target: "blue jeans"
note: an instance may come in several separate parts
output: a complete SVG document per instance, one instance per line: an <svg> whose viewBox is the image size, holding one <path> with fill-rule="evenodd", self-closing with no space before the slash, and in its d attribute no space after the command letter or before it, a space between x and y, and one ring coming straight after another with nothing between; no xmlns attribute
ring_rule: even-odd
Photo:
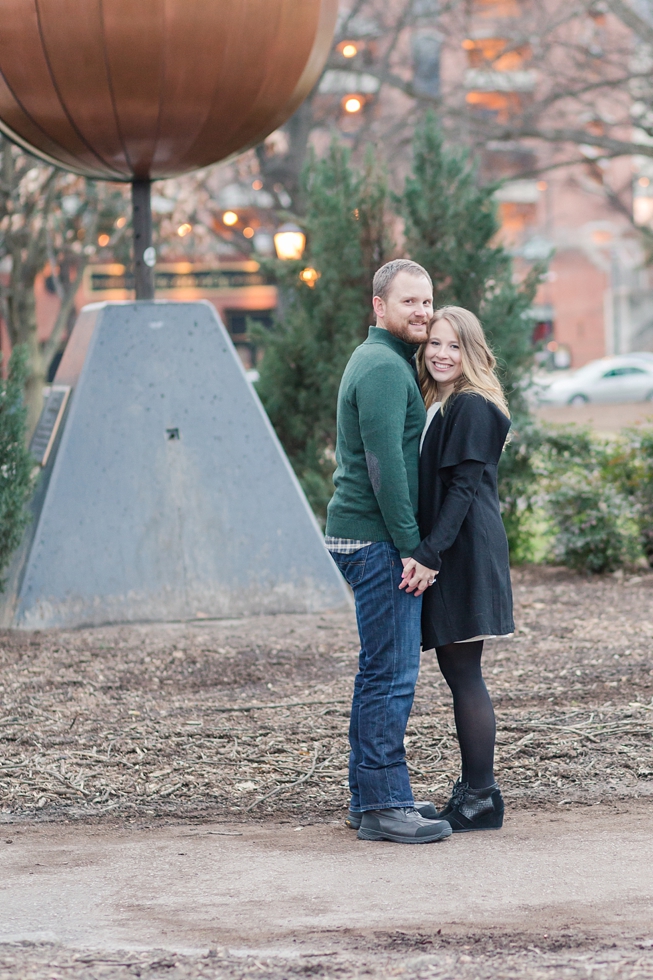
<svg viewBox="0 0 653 980"><path fill-rule="evenodd" d="M360 643L359 670L355 679L349 735L350 745L349 783L351 792L351 809L355 811L412 806L414 802L405 757L404 734L412 706L419 668L422 599L399 589L403 567L398 550L389 542L375 542L351 554L331 554L354 594Z"/></svg>

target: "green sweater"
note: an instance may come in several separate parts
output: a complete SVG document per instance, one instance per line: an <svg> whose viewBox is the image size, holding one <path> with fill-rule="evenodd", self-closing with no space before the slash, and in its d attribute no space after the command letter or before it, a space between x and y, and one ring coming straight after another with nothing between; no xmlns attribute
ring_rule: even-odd
<svg viewBox="0 0 653 980"><path fill-rule="evenodd" d="M403 557L408 557L421 540L417 522L419 443L426 416L423 402L410 361L416 349L382 328L370 327L368 339L355 350L343 374L338 397L335 493L328 507L326 533L331 536L360 540L393 542Z"/></svg>

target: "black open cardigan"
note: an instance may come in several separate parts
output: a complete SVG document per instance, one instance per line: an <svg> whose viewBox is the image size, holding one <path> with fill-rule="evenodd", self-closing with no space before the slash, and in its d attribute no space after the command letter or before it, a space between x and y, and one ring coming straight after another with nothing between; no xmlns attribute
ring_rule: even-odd
<svg viewBox="0 0 653 980"><path fill-rule="evenodd" d="M419 524L423 540L412 554L417 561L439 571L435 584L424 592L422 620L423 648L428 649L485 634L499 635L514 632L508 546L500 512L497 482L497 467L511 422L494 404L477 394L461 393L446 400L444 413L440 411L433 417L425 436L420 457Z"/></svg>

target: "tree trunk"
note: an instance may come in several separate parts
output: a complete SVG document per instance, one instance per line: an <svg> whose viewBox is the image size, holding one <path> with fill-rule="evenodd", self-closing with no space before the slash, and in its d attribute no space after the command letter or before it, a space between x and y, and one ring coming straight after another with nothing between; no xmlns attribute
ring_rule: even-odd
<svg viewBox="0 0 653 980"><path fill-rule="evenodd" d="M38 421L43 405L43 391L46 375L46 368L38 339L34 287L34 276L25 277L20 275L20 269L18 275L12 274L7 304L8 310L8 326L12 347L22 343L26 346L28 355L28 372L25 388L25 402L27 409L27 437L30 438Z"/></svg>

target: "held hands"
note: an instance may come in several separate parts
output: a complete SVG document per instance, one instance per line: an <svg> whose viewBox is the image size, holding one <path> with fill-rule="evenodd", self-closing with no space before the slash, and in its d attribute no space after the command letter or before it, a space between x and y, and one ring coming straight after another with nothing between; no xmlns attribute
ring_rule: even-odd
<svg viewBox="0 0 653 980"><path fill-rule="evenodd" d="M398 588L404 589L409 593L414 593L416 597L422 595L426 588L433 585L438 572L431 569L421 564L412 558L402 559L404 568L402 576L402 581Z"/></svg>

